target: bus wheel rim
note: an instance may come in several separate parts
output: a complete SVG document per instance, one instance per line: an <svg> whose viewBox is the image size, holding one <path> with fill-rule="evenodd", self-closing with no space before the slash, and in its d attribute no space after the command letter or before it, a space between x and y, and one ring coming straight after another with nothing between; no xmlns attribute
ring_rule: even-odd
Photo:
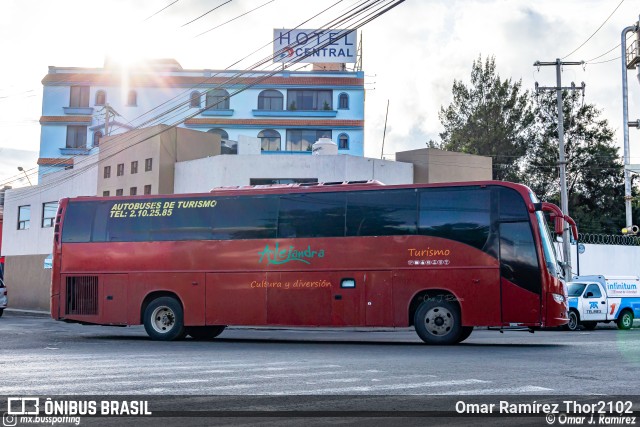
<svg viewBox="0 0 640 427"><path fill-rule="evenodd" d="M454 318L452 313L448 309L441 307L434 307L428 311L425 317L425 322L426 330L431 334L435 336L443 336L450 332L454 324Z"/></svg>
<svg viewBox="0 0 640 427"><path fill-rule="evenodd" d="M152 314L152 321L151 323L154 330L159 333L167 333L174 327L175 323L175 313L169 307L165 306L160 306L155 309Z"/></svg>

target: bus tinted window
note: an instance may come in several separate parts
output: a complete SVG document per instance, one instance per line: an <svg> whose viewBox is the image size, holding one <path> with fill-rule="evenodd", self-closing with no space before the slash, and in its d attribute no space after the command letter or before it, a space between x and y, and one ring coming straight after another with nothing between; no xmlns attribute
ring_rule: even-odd
<svg viewBox="0 0 640 427"><path fill-rule="evenodd" d="M501 273L504 278L521 287L537 294L541 294L541 286L536 249L533 238L530 223L523 221L521 222L504 222L500 224L500 251Z"/></svg>
<svg viewBox="0 0 640 427"><path fill-rule="evenodd" d="M278 237L282 238L319 237L344 237L345 219L345 193L317 193L315 194L296 194L280 196L280 210L278 226Z"/></svg>
<svg viewBox="0 0 640 427"><path fill-rule="evenodd" d="M244 239L257 239L276 238L278 207L278 197L240 197L218 198L218 203L213 212L213 230L211 238L221 240Z"/></svg>
<svg viewBox="0 0 640 427"><path fill-rule="evenodd" d="M489 237L490 229L490 191L485 188L475 188L462 187L458 188L430 189L421 190L420 195L419 228L419 234L450 239L484 250Z"/></svg>
<svg viewBox="0 0 640 427"><path fill-rule="evenodd" d="M408 190L380 191L366 191L349 193L348 197L347 218L347 236L372 236L416 234L416 210L417 206L415 190Z"/></svg>
<svg viewBox="0 0 640 427"><path fill-rule="evenodd" d="M516 190L500 187L499 190L500 220L529 220L529 214L522 196Z"/></svg>
<svg viewBox="0 0 640 427"><path fill-rule="evenodd" d="M91 237L92 225L97 204L90 202L71 202L67 205L65 217L62 233L62 243L87 242L91 241Z"/></svg>

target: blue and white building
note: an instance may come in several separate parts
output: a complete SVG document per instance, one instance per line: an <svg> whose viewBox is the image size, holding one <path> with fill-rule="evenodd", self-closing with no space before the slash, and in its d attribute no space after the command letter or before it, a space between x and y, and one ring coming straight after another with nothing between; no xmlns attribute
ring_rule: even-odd
<svg viewBox="0 0 640 427"><path fill-rule="evenodd" d="M315 65L313 71L281 71L277 72L245 71L185 70L177 61L169 59L148 62L126 69L107 60L103 68L50 67L42 82L44 87L41 123L40 155L38 160L40 175L74 166L72 157L96 154L101 137L162 123L220 134L222 140L236 141L240 135L260 138L263 153L306 155L311 153L311 145L320 138L331 138L338 146L340 154L364 156L364 72L343 71L341 67L323 67Z"/></svg>

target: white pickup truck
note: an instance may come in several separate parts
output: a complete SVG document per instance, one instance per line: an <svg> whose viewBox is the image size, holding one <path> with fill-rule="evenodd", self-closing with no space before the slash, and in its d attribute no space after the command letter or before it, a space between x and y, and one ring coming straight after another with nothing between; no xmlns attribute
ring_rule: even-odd
<svg viewBox="0 0 640 427"><path fill-rule="evenodd" d="M636 276L613 276L592 275L588 276L576 276L568 285L569 322L565 327L570 330L577 330L580 325L589 330L594 329L598 322L616 322L619 329L628 329L632 327L634 317L640 317L640 279Z"/></svg>

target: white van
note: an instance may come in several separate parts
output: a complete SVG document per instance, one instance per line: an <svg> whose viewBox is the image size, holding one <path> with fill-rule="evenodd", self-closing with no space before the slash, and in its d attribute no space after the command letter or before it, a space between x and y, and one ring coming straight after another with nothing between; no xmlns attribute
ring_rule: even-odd
<svg viewBox="0 0 640 427"><path fill-rule="evenodd" d="M636 276L612 276L591 275L587 276L576 276L568 285L569 322L565 327L570 330L576 330L580 326L590 330L594 329L598 322L607 322L616 321L619 329L631 329L634 317L640 317L640 279Z"/></svg>

